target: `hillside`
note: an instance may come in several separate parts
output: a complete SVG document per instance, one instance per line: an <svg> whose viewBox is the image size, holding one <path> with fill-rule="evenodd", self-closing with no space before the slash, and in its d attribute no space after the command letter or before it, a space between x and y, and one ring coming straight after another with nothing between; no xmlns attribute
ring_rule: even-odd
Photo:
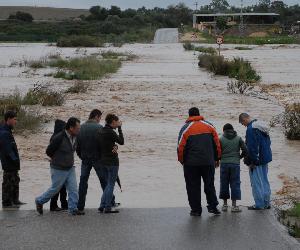
<svg viewBox="0 0 300 250"><path fill-rule="evenodd" d="M75 18L80 16L81 15L88 15L90 11L83 9L72 9L62 8L40 7L18 6L0 6L0 19L7 19L10 14L13 14L18 11L21 11L29 13L33 16L35 20L62 20Z"/></svg>

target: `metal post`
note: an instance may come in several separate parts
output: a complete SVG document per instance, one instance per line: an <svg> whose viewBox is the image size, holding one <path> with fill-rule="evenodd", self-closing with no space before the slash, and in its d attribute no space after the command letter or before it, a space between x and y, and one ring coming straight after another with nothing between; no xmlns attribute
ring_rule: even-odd
<svg viewBox="0 0 300 250"><path fill-rule="evenodd" d="M243 5L243 0L241 0L241 8L240 23L240 35L243 36L244 34L244 24L243 11L244 3Z"/></svg>

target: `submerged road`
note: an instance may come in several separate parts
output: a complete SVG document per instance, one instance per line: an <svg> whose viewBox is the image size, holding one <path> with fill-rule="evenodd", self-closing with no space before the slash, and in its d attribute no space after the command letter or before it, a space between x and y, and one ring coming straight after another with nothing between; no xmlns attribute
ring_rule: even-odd
<svg viewBox="0 0 300 250"><path fill-rule="evenodd" d="M43 216L36 215L34 211L6 212L0 212L0 249L57 249L69 249L138 250L144 249L185 250L202 249L219 250L252 249L259 250L300 249L300 245L294 239L290 238L281 226L274 219L271 211L252 212L244 210L241 214L224 213L220 216L213 216L204 211L202 217L190 217L188 208L163 208L141 209L136 208L132 209L122 209L120 214L114 215L98 214L96 210L88 210L85 216L78 217L71 216L66 213L51 213L46 211Z"/></svg>
<svg viewBox="0 0 300 250"><path fill-rule="evenodd" d="M163 29L158 29L155 34L154 43L157 44L177 43L178 43L179 39L179 33L177 28L165 28Z"/></svg>

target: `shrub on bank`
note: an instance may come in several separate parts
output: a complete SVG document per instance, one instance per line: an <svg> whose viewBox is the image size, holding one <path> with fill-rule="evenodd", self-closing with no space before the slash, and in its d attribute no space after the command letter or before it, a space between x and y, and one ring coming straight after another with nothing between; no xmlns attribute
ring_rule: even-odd
<svg viewBox="0 0 300 250"><path fill-rule="evenodd" d="M282 124L285 130L285 134L288 139L291 140L300 140L300 103L294 103L294 104L286 106L285 111L283 115Z"/></svg>
<svg viewBox="0 0 300 250"><path fill-rule="evenodd" d="M220 75L229 76L230 78L234 78L240 81L250 83L254 83L259 81L260 77L257 73L253 68L249 62L241 58L235 58L232 60L228 60L221 56L204 54L199 56L199 64L198 62L199 67L204 68L216 75Z"/></svg>
<svg viewBox="0 0 300 250"><path fill-rule="evenodd" d="M57 44L58 47L103 47L104 45L102 41L99 38L91 36L85 35L80 35L82 36L78 36L60 37L62 38L58 39Z"/></svg>
<svg viewBox="0 0 300 250"><path fill-rule="evenodd" d="M88 88L87 84L84 83L80 81L76 82L75 82L73 86L69 87L66 91L66 93L72 93L77 94L82 93L86 93Z"/></svg>
<svg viewBox="0 0 300 250"><path fill-rule="evenodd" d="M195 46L189 42L183 44L184 49L188 51L192 51L192 50L207 54L215 55L217 54L217 50L215 48L211 47L199 47Z"/></svg>
<svg viewBox="0 0 300 250"><path fill-rule="evenodd" d="M95 80L101 78L107 74L114 73L121 67L121 60L101 60L93 56L81 58L64 59L60 59L56 61L51 61L50 66L59 68L59 71L53 77L60 78L70 80L74 79L81 80Z"/></svg>

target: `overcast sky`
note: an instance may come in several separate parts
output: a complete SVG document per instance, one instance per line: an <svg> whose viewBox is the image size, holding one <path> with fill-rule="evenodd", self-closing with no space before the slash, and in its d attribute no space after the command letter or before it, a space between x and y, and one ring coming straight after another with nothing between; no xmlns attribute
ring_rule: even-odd
<svg viewBox="0 0 300 250"><path fill-rule="evenodd" d="M150 8L158 6L161 7L165 7L171 4L175 4L179 2L183 2L187 5L192 8L193 8L196 1L199 5L203 5L207 4L211 2L211 0L187 0L183 1L177 0L0 0L0 5L13 6L11 5L20 6L35 6L33 5L40 6L60 7L75 8L82 8L87 9L91 6L100 5L106 7L113 5L119 6L123 9L128 8L138 8L144 6ZM300 0L285 0L284 2L290 5L295 4L299 4ZM255 4L259 0L244 0L245 4L248 5ZM229 0L230 5L240 5L240 0Z"/></svg>

